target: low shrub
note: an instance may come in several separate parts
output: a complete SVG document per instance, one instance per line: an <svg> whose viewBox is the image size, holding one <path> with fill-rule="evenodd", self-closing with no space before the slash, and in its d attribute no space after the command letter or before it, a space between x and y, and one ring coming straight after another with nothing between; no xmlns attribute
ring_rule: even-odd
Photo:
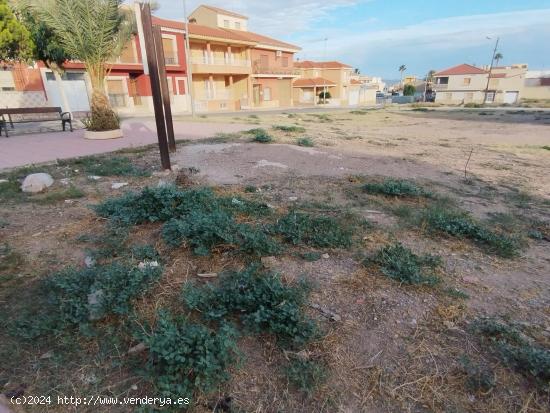
<svg viewBox="0 0 550 413"><path fill-rule="evenodd" d="M309 395L313 393L325 380L327 375L327 368L320 362L315 360L311 360L295 357L289 363L285 370L285 374L290 384L299 390L308 394Z"/></svg>
<svg viewBox="0 0 550 413"><path fill-rule="evenodd" d="M148 348L148 356L145 368L145 377L150 380L161 395L174 398L187 397L197 392L209 392L215 389L217 385L229 378L228 368L237 361L236 331L229 326L224 325L217 331L212 330L203 325L194 323L184 318L175 318L163 311L159 313L156 325L151 334L138 336Z"/></svg>
<svg viewBox="0 0 550 413"><path fill-rule="evenodd" d="M466 108L481 108L485 106L483 104L470 102L471 103L465 103L464 106Z"/></svg>
<svg viewBox="0 0 550 413"><path fill-rule="evenodd" d="M83 198L86 194L81 189L74 186L70 184L69 188L59 191L54 191L48 192L44 195L40 195L33 200L38 203L47 204L53 203L65 200Z"/></svg>
<svg viewBox="0 0 550 413"><path fill-rule="evenodd" d="M162 237L169 246L176 247L186 241L193 249L196 255L209 255L211 251L217 247L225 246L234 247L243 252L261 256L278 254L281 250L281 246L262 231L247 224L238 224L231 215L223 211L215 211L210 213L192 212L188 215L180 219L173 219L165 224L162 231Z"/></svg>
<svg viewBox="0 0 550 413"><path fill-rule="evenodd" d="M367 265L374 263L379 265L383 274L402 283L409 284L416 284L433 285L440 281L434 273L434 269L442 264L439 256L427 255L420 256L415 254L400 243L396 243L384 247L378 251L376 255L372 258L367 258L363 263Z"/></svg>
<svg viewBox="0 0 550 413"><path fill-rule="evenodd" d="M292 211L282 217L272 226L271 231L276 234L280 234L286 241L295 245L302 244L318 247L341 248L345 248L351 246L353 232L350 226L331 217L327 216L313 216L300 212Z"/></svg>
<svg viewBox="0 0 550 413"><path fill-rule="evenodd" d="M496 386L496 378L492 369L488 366L479 364L472 361L467 357L462 357L460 361L463 370L466 376L466 385L469 390L473 391L486 393Z"/></svg>
<svg viewBox="0 0 550 413"><path fill-rule="evenodd" d="M550 151L550 146L546 145L545 145L541 147L542 149Z"/></svg>
<svg viewBox="0 0 550 413"><path fill-rule="evenodd" d="M256 128L246 131L246 133L249 134L253 136L253 141L261 143L269 143L273 141L272 137L265 129L261 128Z"/></svg>
<svg viewBox="0 0 550 413"><path fill-rule="evenodd" d="M377 182L367 183L362 187L367 193L374 194L379 194L391 196L408 197L432 197L431 193L420 187L411 181L392 179L385 179L383 182Z"/></svg>
<svg viewBox="0 0 550 413"><path fill-rule="evenodd" d="M516 256L520 247L520 243L518 239L501 232L492 231L472 218L468 213L435 205L429 208L423 213L422 221L428 228L442 232L452 236L466 238L470 239L483 246L491 252L500 256L508 258Z"/></svg>
<svg viewBox="0 0 550 413"><path fill-rule="evenodd" d="M532 377L547 383L550 378L550 350L532 343L517 329L507 324L491 318L478 318L472 324L472 330L476 333L487 339L498 356L505 365L516 370L522 374Z"/></svg>
<svg viewBox="0 0 550 413"><path fill-rule="evenodd" d="M283 125L274 125L272 129L277 130L289 133L303 133L307 130L303 127L294 125L289 126Z"/></svg>
<svg viewBox="0 0 550 413"><path fill-rule="evenodd" d="M281 345L293 347L302 346L317 336L318 330L314 321L306 316L302 310L308 291L307 285L302 282L294 285L286 285L277 274L260 272L258 265L252 265L241 272L229 272L222 274L217 285L210 284L203 287L198 287L192 284L185 284L183 294L186 305L191 309L199 311L203 317L209 320L223 320L229 317L237 317L246 329L255 333L267 333L274 334Z"/></svg>
<svg viewBox="0 0 550 413"><path fill-rule="evenodd" d="M307 147L311 147L315 146L313 140L310 138L305 137L297 140L297 144L298 146Z"/></svg>

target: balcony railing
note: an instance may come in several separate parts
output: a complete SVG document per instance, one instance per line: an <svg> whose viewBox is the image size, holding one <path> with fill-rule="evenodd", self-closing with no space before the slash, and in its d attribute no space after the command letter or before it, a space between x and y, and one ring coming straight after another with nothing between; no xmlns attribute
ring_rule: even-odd
<svg viewBox="0 0 550 413"><path fill-rule="evenodd" d="M254 74L266 74L279 75L296 76L300 74L300 71L295 69L290 68L270 67L254 66L253 71Z"/></svg>
<svg viewBox="0 0 550 413"><path fill-rule="evenodd" d="M178 60L177 57L165 56L165 65L176 65L178 64Z"/></svg>
<svg viewBox="0 0 550 413"><path fill-rule="evenodd" d="M217 58L200 57L198 58L196 57L191 59L192 64L214 65L223 66L233 66L250 67L250 61L245 59Z"/></svg>
<svg viewBox="0 0 550 413"><path fill-rule="evenodd" d="M437 91L446 90L448 89L448 84L446 83L444 84L433 84L433 89Z"/></svg>

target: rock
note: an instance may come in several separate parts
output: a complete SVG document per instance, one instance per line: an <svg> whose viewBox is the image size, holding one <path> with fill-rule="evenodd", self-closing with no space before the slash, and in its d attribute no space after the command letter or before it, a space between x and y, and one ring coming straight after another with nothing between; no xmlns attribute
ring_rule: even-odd
<svg viewBox="0 0 550 413"><path fill-rule="evenodd" d="M294 202L298 200L298 197L294 196L292 196L288 198L289 201Z"/></svg>
<svg viewBox="0 0 550 413"><path fill-rule="evenodd" d="M159 266L159 263L156 261L143 261L138 264L138 268L141 270L143 270L149 268L155 268Z"/></svg>
<svg viewBox="0 0 550 413"><path fill-rule="evenodd" d="M48 359L52 357L53 357L54 354L53 351L49 351L45 353L40 356L40 359Z"/></svg>
<svg viewBox="0 0 550 413"><path fill-rule="evenodd" d="M70 184L70 179L68 178L64 178L59 180L60 183L66 186Z"/></svg>
<svg viewBox="0 0 550 413"><path fill-rule="evenodd" d="M197 276L203 278L214 278L218 276L218 274L216 273L198 273Z"/></svg>
<svg viewBox="0 0 550 413"><path fill-rule="evenodd" d="M113 183L111 186L112 189L119 189L128 185L130 185L126 182L123 182L119 183Z"/></svg>
<svg viewBox="0 0 550 413"><path fill-rule="evenodd" d="M131 390L135 391L138 390L138 386L135 384L134 384L131 386Z"/></svg>
<svg viewBox="0 0 550 413"><path fill-rule="evenodd" d="M87 268L95 267L96 261L93 257L89 256L86 256L84 260L84 263Z"/></svg>
<svg viewBox="0 0 550 413"><path fill-rule="evenodd" d="M127 353L130 354L137 354L147 350L147 347L145 343L141 342L136 345L130 348Z"/></svg>
<svg viewBox="0 0 550 413"><path fill-rule="evenodd" d="M261 258L261 262L264 267L269 269L274 267L277 265L277 261L276 257L272 256L267 256L269 257L263 257Z"/></svg>
<svg viewBox="0 0 550 413"><path fill-rule="evenodd" d="M94 175L90 175L89 174L88 179L92 180L96 180L96 181L101 179L101 176Z"/></svg>
<svg viewBox="0 0 550 413"><path fill-rule="evenodd" d="M330 257L331 256L327 253L323 253L325 254L322 254L322 258L325 259L329 259Z"/></svg>
<svg viewBox="0 0 550 413"><path fill-rule="evenodd" d="M51 186L54 182L53 178L49 174L45 173L34 173L36 174L31 174L26 177L23 182L21 188L22 192L38 193Z"/></svg>
<svg viewBox="0 0 550 413"><path fill-rule="evenodd" d="M0 179L0 185L1 183L5 183L10 182L6 179Z"/></svg>

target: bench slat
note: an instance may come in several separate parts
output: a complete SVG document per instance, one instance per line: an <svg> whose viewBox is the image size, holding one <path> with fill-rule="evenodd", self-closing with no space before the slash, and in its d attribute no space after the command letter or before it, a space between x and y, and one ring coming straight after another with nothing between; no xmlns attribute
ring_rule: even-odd
<svg viewBox="0 0 550 413"><path fill-rule="evenodd" d="M33 107L29 108L0 108L0 115L28 114L51 113L61 113L62 111L61 107Z"/></svg>

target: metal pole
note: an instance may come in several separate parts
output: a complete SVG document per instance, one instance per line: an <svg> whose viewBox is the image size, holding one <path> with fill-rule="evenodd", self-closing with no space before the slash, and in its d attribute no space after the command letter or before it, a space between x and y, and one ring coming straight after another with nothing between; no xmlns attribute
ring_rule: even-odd
<svg viewBox="0 0 550 413"><path fill-rule="evenodd" d="M167 142L166 129L163 107L162 96L160 87L159 76L156 58L155 47L153 36L151 13L149 4L145 3L140 5L146 51L147 51L147 57L154 109L162 168L165 170L171 169L170 156Z"/></svg>
<svg viewBox="0 0 550 413"><path fill-rule="evenodd" d="M192 68L190 60L191 59L189 41L189 28L187 12L186 4L186 0L183 0L184 15L185 21L185 57L186 61L187 83L187 93L189 93L190 102L191 108L191 113L192 117L195 117L195 110L193 93L192 76Z"/></svg>
<svg viewBox="0 0 550 413"><path fill-rule="evenodd" d="M156 53L156 57L158 65L159 80L162 97L168 142L169 149L172 153L176 151L176 147L172 117L171 106L165 63L165 59L162 42L161 28L156 25L153 29L153 38L155 43Z"/></svg>
<svg viewBox="0 0 550 413"><path fill-rule="evenodd" d="M497 37L494 50L492 55L492 59L490 65L487 82L485 92L484 100L483 104L487 103L487 98L489 87L492 69L493 68L494 58L495 57L499 42L499 37ZM493 103L494 101L494 96L493 98Z"/></svg>

